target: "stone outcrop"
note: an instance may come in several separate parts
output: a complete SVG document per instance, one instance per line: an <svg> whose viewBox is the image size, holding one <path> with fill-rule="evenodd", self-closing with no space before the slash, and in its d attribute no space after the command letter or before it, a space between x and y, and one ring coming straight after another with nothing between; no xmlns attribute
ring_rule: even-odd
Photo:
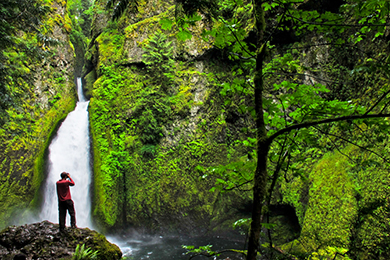
<svg viewBox="0 0 390 260"><path fill-rule="evenodd" d="M59 232L59 225L46 221L38 223L28 224L21 226L11 226L6 228L0 232L0 258L4 260L13 259L16 254L24 254L29 259L70 259L74 253L77 245L85 245L85 248L91 248L92 251L98 251L98 259L105 259L110 260L121 259L122 254L119 248L115 245L108 242L102 234L87 228L80 228L74 229L68 228L63 232Z"/></svg>

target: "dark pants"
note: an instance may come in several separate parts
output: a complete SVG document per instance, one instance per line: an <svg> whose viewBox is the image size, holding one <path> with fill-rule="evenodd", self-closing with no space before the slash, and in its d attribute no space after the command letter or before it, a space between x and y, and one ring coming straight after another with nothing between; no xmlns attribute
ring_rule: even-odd
<svg viewBox="0 0 390 260"><path fill-rule="evenodd" d="M65 228L66 219L66 215L67 209L71 218L71 225L72 227L76 227L76 222L75 213L74 204L72 200L67 200L65 201L59 201L59 220L60 230L64 230Z"/></svg>

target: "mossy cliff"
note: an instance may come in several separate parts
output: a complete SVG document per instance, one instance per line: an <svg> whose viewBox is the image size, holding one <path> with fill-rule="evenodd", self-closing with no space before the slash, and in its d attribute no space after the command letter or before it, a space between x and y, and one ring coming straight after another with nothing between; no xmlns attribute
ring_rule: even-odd
<svg viewBox="0 0 390 260"><path fill-rule="evenodd" d="M274 203L288 204L294 207L302 229L299 238L289 243L279 243L282 249L304 258L317 259L389 259L388 246L390 231L388 223L389 215L389 182L387 158L389 154L388 139L388 131L380 128L381 124L388 124L388 119L379 119L375 122L365 121L357 123L358 131L352 131L349 124L336 127L326 135L322 131L316 140L307 142L315 147L296 155L297 166L293 167L292 173L286 175L280 181L279 196L276 196ZM362 41L360 47L365 53L357 56L351 48L335 48L321 47L311 48L300 54L302 63L322 74L321 79L333 82L342 79L343 84L329 84L330 98L345 99L352 101L364 99L370 107L372 94L382 92L383 87L387 85L387 76L382 71L371 75L363 73L357 77L348 72L355 66L359 67L360 61L372 57L365 54L379 56L388 54L388 45L387 40L379 38L374 45L371 41ZM322 42L322 37L313 37L308 40L314 42ZM363 86L369 86L368 90L362 95Z"/></svg>
<svg viewBox="0 0 390 260"><path fill-rule="evenodd" d="M281 249L303 259L350 259L351 255L357 259L387 259L389 255L387 250L390 233L388 224L389 214L389 179L387 166L378 164L376 155L371 152L365 152L351 145L339 151L326 153L317 163L313 164L309 172L291 180L290 182L282 181L282 202L295 206L302 229L298 238L291 242L278 243ZM378 148L383 152L388 149Z"/></svg>
<svg viewBox="0 0 390 260"><path fill-rule="evenodd" d="M0 187L0 227L3 227L11 222L20 221L26 208L36 208L39 204L39 188L44 177L45 153L51 138L61 120L74 108L76 99L73 71L74 52L68 36L71 30L71 23L67 13L66 2L53 0L46 4L50 6L51 11L44 25L42 25L42 30L45 35L58 41L58 46L45 47L50 54L41 63L29 64L30 70L25 73L33 73L35 78L35 85L24 84L24 90L21 98L7 110L7 118L0 130L0 178L1 182Z"/></svg>
<svg viewBox="0 0 390 260"><path fill-rule="evenodd" d="M216 192L209 192L216 179L205 176L202 169L234 161L247 152L247 147L233 142L254 135L247 122L252 125L248 115L241 115L225 108L220 85L216 83L215 77L229 77L231 66L219 51L214 49L198 37L182 42L161 27L160 18L172 17L174 10L169 1L140 1L139 14L126 16L117 22L112 22L101 14L96 16L92 27L95 34L87 54L86 85L92 97L90 103L90 118L93 142L94 164L94 218L103 226L107 228L128 226L143 227L150 230L162 229L178 232L195 232L199 229L207 230L231 222L250 198L250 193L233 192L223 198ZM156 52L161 54L162 62L156 62Z"/></svg>
<svg viewBox="0 0 390 260"><path fill-rule="evenodd" d="M107 229L132 225L149 229L164 229L186 232L223 226L250 210L250 184L223 195L209 191L216 181L220 184L230 177L234 178L237 174L228 175L229 170L243 175L244 164L252 174L254 162L251 158L255 141L253 122L248 112L240 109L251 104L253 95L250 90L234 89L242 79L235 73L235 62L226 58L225 49L219 49L211 43L202 41L199 33L206 24L190 28L194 32L192 38L182 41L176 39L177 25L162 22L167 17L173 17L174 9L169 1L140 1L139 12L135 14L127 13L117 21L110 21L102 1L95 6L92 41L86 55L85 84L91 97L90 112L93 142L95 186L94 201L94 215L97 222ZM324 136L322 129L310 129L310 137L302 142L291 157L293 165L278 179L270 207L294 208L299 226L289 238L279 236L276 246L304 257L335 259L335 255L355 254L357 258L386 257L385 246L390 229L386 223L388 212L386 167L380 164L382 154L388 154L386 143L387 137L375 123L359 122L357 132L344 125L329 126ZM362 54L342 46L328 48L320 35L308 33L287 43L281 37L275 40L275 47L268 55L275 58L266 66L272 67L278 61L283 74L271 73L265 76L269 86L282 81L290 73L289 80L308 84L321 83L328 86L330 92L322 95L329 100L363 101L370 108L370 95L380 92L387 83L387 76L380 73L353 76L354 68L373 53L380 53L388 47L384 39L374 45L370 41L362 42L360 47L370 54ZM270 151L270 171L277 159L276 143ZM291 50L281 60L277 58L284 49L286 43ZM355 149L344 137L348 135L357 140ZM376 238L369 239L369 226L375 227ZM246 33L253 29L249 20ZM218 172L218 178L212 175Z"/></svg>

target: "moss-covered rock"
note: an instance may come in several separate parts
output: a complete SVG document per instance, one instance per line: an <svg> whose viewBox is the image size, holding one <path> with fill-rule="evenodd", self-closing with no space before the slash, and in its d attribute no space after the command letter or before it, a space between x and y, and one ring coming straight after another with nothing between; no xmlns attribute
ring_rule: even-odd
<svg viewBox="0 0 390 260"><path fill-rule="evenodd" d="M248 152L249 148L232 141L242 140L255 134L252 130L253 122L248 114L236 112L239 102L251 102L250 96L233 97L234 105L225 103L224 97L220 94L221 86L215 82L215 77L229 77L231 65L226 62L218 50L211 50L211 44L203 41L200 36L203 26L191 28L197 36L184 42L178 41L174 33L179 30L175 24L170 31L163 30L160 19L174 16L174 8L169 1L139 1L139 14L128 14L116 21L107 23L107 27L96 34L87 58L94 67L97 78L91 89L90 116L93 141L95 186L94 199L94 215L102 227L109 228L124 226L146 227L150 230L161 229L169 231L195 232L200 229L205 230L231 225L242 205L250 200L250 192L233 191L225 197L209 191L217 177L206 172L209 167L221 165L237 160ZM153 43L153 36L163 34L166 38L159 48L165 48L164 62L153 68L146 56L153 59L148 46ZM92 82L92 74L88 74L88 82Z"/></svg>
<svg viewBox="0 0 390 260"><path fill-rule="evenodd" d="M16 100L6 112L7 117L0 130L0 178L1 182L0 201L0 227L4 227L11 221L22 221L23 211L27 208L36 208L39 204L39 188L44 177L45 153L54 132L58 125L75 106L76 96L73 72L74 53L69 38L70 26L66 6L66 1L51 1L51 13L47 18L44 33L47 37L51 37L58 40L60 45L46 49L49 55L39 63L29 64L30 73L34 73L35 85L24 84L22 90L14 86L16 92L20 91L21 98Z"/></svg>
<svg viewBox="0 0 390 260"><path fill-rule="evenodd" d="M28 224L21 226L11 226L6 228L0 232L0 258L6 260L14 259L14 255L23 254L29 259L71 259L77 246L84 245L85 249L89 248L93 251L98 251L97 259L112 260L121 259L122 254L118 246L112 244L101 234L93 230L86 228L68 228L62 232L59 231L59 225L45 221L38 223Z"/></svg>

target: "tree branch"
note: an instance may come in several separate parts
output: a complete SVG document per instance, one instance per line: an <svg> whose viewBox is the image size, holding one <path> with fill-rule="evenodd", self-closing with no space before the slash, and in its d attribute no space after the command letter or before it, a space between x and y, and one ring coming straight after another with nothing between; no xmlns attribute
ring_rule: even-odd
<svg viewBox="0 0 390 260"><path fill-rule="evenodd" d="M384 113L382 112L389 106L390 102L389 100L383 107L380 112L380 113Z"/></svg>
<svg viewBox="0 0 390 260"><path fill-rule="evenodd" d="M292 260L298 260L298 258L294 257L295 256L288 254L290 253L287 253L281 249L277 247L273 247L274 250L280 253L284 256Z"/></svg>
<svg viewBox="0 0 390 260"><path fill-rule="evenodd" d="M390 24L369 24L371 25L363 24L347 24L329 23L320 23L305 21L299 18L295 17L291 15L287 15L287 16L299 21L305 24L319 25L324 26L329 26L352 27L359 27L372 26L376 27L385 26L390 26Z"/></svg>
<svg viewBox="0 0 390 260"><path fill-rule="evenodd" d="M365 133L367 132L363 130L360 126L355 123L353 123L354 127L356 127L360 132L362 136L364 136L365 139L368 140L371 138ZM373 146L378 147L380 146L375 142L376 143L372 143Z"/></svg>
<svg viewBox="0 0 390 260"><path fill-rule="evenodd" d="M246 184L250 183L254 180L252 179L250 180L249 180L240 184L236 184L234 187L230 188L223 188L224 191L229 191L240 187L245 185Z"/></svg>
<svg viewBox="0 0 390 260"><path fill-rule="evenodd" d="M362 146L352 142L340 136L333 134L329 133L325 133L323 132L319 129L315 127L318 131L324 133L326 135L333 136L344 141L353 145L359 148L367 151L374 154L383 160L383 161L388 162L388 160L380 155L381 154L376 153L376 152L366 148ZM337 147L335 147L339 152L343 154ZM346 156L351 160L354 161L353 159L344 154ZM335 145L333 142L332 143Z"/></svg>
<svg viewBox="0 0 390 260"><path fill-rule="evenodd" d="M268 144L269 144L275 139L281 135L289 132L296 129L307 128L313 126L335 122L343 121L360 119L379 118L390 117L390 114L373 114L369 115L364 114L360 115L354 115L331 118L320 120L303 123L292 125L288 127L282 129L273 134L267 138Z"/></svg>
<svg viewBox="0 0 390 260"><path fill-rule="evenodd" d="M366 115L372 111L390 92L390 90L389 90L383 94L373 106L369 109L367 111L365 114Z"/></svg>
<svg viewBox="0 0 390 260"><path fill-rule="evenodd" d="M248 54L250 58L255 58L256 56L254 55L242 45L241 41L239 40L235 33L228 24L226 24L224 19L220 17L220 18L222 21L227 27L231 32L232 34L239 44L241 46L242 50Z"/></svg>
<svg viewBox="0 0 390 260"><path fill-rule="evenodd" d="M348 140L344 140L344 139L340 137L332 134L323 132L322 130L316 127L313 127L318 131L326 135L327 135L327 136L329 140L332 144L334 148L335 149L341 154L343 155L353 162L357 163L356 162L353 158L352 158L346 154L342 152L338 146L336 144L336 142L335 142L329 138L329 136L333 136L339 138L341 138L343 140L348 142ZM350 143L354 145L355 145L354 143L350 142L348 143Z"/></svg>

